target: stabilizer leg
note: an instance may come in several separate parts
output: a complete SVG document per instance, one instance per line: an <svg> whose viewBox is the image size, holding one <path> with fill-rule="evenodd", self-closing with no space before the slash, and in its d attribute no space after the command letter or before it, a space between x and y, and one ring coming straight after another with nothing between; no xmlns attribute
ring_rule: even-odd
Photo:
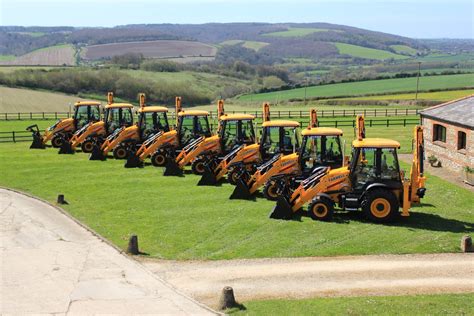
<svg viewBox="0 0 474 316"><path fill-rule="evenodd" d="M128 156L127 159L127 160L124 166L126 168L134 168L143 167L143 163L140 159L136 154L136 151L131 151Z"/></svg>
<svg viewBox="0 0 474 316"><path fill-rule="evenodd" d="M72 148L71 144L70 143L65 137L62 137L61 140L61 144L60 148L58 152L58 154L74 154L75 152Z"/></svg>
<svg viewBox="0 0 474 316"><path fill-rule="evenodd" d="M30 144L30 149L45 149L45 145L43 143L41 136L39 134L33 133L32 136L33 136L33 140L31 146Z"/></svg>
<svg viewBox="0 0 474 316"><path fill-rule="evenodd" d="M200 180L197 185L200 186L214 186L218 184L217 178L216 177L211 167L210 163L205 163L204 166L204 172Z"/></svg>
<svg viewBox="0 0 474 316"><path fill-rule="evenodd" d="M94 145L91 153L89 157L89 160L99 160L103 161L106 160L106 156L104 155L102 150L101 148L101 144L97 142L94 142Z"/></svg>

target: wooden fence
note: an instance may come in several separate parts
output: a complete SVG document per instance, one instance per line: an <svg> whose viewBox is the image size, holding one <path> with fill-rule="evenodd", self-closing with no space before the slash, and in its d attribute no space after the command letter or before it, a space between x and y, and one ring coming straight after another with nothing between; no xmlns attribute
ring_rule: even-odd
<svg viewBox="0 0 474 316"><path fill-rule="evenodd" d="M419 114L419 109L399 109L395 108L379 109L362 109L345 109L323 110L318 110L318 117L353 117L357 115L363 115L366 117L383 117L414 116ZM0 121L19 120L57 120L71 117L72 113L70 112L11 112L7 113L0 113ZM285 111L281 110L271 110L271 114L272 118L305 118L309 116L309 109L307 110L289 110ZM262 117L262 110L252 111L243 110L241 111L226 111L226 113L239 113L252 114L258 117ZM211 118L217 115L217 111L211 111ZM170 117L174 119L174 111L170 111Z"/></svg>
<svg viewBox="0 0 474 316"><path fill-rule="evenodd" d="M409 125L415 125L420 123L420 120L416 118L388 118L384 119L365 119L365 123L366 127L384 126L386 127L397 126L401 126L405 127ZM10 131L8 132L0 132L0 143L32 141L32 136L31 132L27 131ZM319 127L355 127L356 121L355 119L351 120L329 120L319 121ZM306 127L309 123L309 119L307 120L298 120L302 127ZM213 128L216 124L212 124Z"/></svg>

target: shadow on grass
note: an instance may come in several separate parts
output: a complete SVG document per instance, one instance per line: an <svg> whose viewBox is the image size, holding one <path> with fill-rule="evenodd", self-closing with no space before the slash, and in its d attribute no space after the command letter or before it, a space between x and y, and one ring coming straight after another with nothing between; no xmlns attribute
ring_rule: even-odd
<svg viewBox="0 0 474 316"><path fill-rule="evenodd" d="M401 227L443 232L462 233L474 233L474 223L452 219L444 218L435 214L416 212L410 212L410 216L406 218L400 216L394 223L380 224L376 225L381 225L395 227ZM342 224L348 224L353 221L357 221L363 223L374 224L374 223L366 219L361 211L356 211L352 212L337 212L331 222ZM305 216L310 217L306 214L299 216Z"/></svg>

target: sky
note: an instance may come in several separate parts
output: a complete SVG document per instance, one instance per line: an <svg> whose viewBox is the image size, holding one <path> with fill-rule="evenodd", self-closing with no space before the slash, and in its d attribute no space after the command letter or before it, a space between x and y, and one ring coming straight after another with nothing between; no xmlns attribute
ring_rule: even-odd
<svg viewBox="0 0 474 316"><path fill-rule="evenodd" d="M269 22L273 23L294 22L324 22L347 25L416 38L474 38L474 0L317 0L152 0L0 0L0 25L45 26L111 26L144 23L150 24L157 23L198 24L212 22Z"/></svg>

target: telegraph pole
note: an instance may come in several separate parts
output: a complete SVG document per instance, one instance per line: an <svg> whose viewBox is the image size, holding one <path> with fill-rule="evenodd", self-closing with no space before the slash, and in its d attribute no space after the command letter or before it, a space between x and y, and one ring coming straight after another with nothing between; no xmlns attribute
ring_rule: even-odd
<svg viewBox="0 0 474 316"><path fill-rule="evenodd" d="M418 62L418 70L417 79L416 90L416 94L415 101L417 102L418 93L419 87L419 80L421 68L421 62Z"/></svg>

